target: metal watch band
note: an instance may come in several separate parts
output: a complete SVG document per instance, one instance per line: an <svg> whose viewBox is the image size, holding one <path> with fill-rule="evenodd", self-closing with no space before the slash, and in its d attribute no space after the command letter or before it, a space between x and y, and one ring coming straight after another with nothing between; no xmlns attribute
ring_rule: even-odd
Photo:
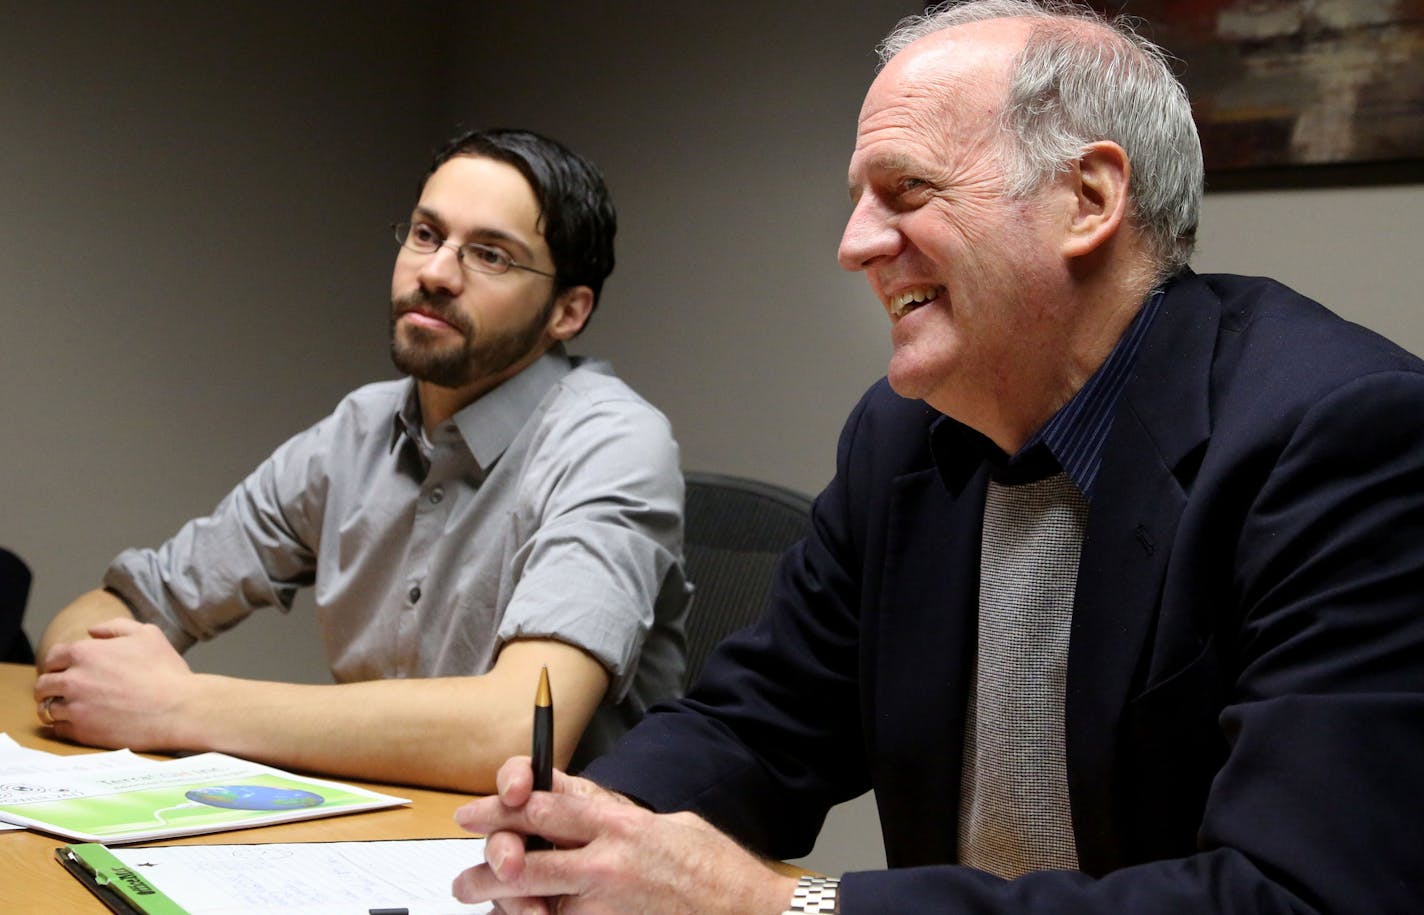
<svg viewBox="0 0 1424 915"><path fill-rule="evenodd" d="M836 911L836 907L839 879L819 876L803 876L798 880L790 907L782 915L804 915L808 913L827 915Z"/></svg>

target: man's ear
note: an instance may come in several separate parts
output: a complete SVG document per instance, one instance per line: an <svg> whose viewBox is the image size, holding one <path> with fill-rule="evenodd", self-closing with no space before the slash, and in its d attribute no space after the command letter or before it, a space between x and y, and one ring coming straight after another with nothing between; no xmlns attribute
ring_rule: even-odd
<svg viewBox="0 0 1424 915"><path fill-rule="evenodd" d="M1073 164L1068 178L1073 197L1063 243L1063 255L1070 258L1082 257L1096 250L1117 233L1129 214L1129 184L1131 165L1126 153L1116 142L1100 141L1088 145Z"/></svg>
<svg viewBox="0 0 1424 915"><path fill-rule="evenodd" d="M594 294L589 286L573 286L558 294L545 329L550 337L558 341L565 341L571 339L581 331L591 314L594 304Z"/></svg>

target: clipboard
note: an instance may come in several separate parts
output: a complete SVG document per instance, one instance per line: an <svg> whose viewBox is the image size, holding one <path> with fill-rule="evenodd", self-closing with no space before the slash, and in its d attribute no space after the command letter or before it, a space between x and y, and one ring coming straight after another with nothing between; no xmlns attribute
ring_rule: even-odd
<svg viewBox="0 0 1424 915"><path fill-rule="evenodd" d="M188 915L185 911L142 877L117 859L104 845L93 843L61 846L55 849L56 859L116 915Z"/></svg>
<svg viewBox="0 0 1424 915"><path fill-rule="evenodd" d="M340 915L390 909L407 911L411 915L474 915L493 911L491 904L462 904L452 898L449 887L456 874L483 859L483 837L456 838L382 839L324 842L167 845L109 847L96 843L78 843L55 848L55 859L116 915L185 915L301 912Z"/></svg>

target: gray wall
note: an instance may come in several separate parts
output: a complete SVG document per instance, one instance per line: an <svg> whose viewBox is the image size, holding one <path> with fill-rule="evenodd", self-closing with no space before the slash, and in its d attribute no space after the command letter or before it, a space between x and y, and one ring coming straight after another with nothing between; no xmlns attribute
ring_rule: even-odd
<svg viewBox="0 0 1424 915"><path fill-rule="evenodd" d="M395 17L396 7L294 4L280 16L218 11L200 3L13 5L0 26L0 194L0 385L0 469L0 541L25 555L36 574L27 629L34 635L71 595L95 585L107 560L126 544L156 544L190 515L205 510L285 437L317 419L355 384L392 373L385 350L390 264L396 246L384 226L409 210L417 178L447 126L438 68L444 59L443 32L425 17ZM193 655L217 669L326 679L307 619L292 618L250 627Z"/></svg>
<svg viewBox="0 0 1424 915"><path fill-rule="evenodd" d="M845 168L876 39L915 4L877 0L804 2L534 3L245 4L236 11L183 3L9 5L0 34L0 279L0 542L22 553L37 572L27 629L34 635L73 594L95 585L105 562L124 545L158 543L188 517L209 507L282 439L319 418L352 386L392 373L385 353L391 243L384 225L406 212L431 148L458 124L528 125L564 139L603 165L621 212L619 267L578 350L604 356L674 421L688 467L749 474L814 492L828 479L838 427L860 391L882 373L888 349L885 321L862 280L836 268L834 250L846 214ZM1197 268L1271 274L1422 352L1424 187L1414 187L1209 195ZM306 614L267 614L189 656L203 670L321 682L326 672ZM881 862L872 806L863 801L839 809L809 865L832 872Z"/></svg>

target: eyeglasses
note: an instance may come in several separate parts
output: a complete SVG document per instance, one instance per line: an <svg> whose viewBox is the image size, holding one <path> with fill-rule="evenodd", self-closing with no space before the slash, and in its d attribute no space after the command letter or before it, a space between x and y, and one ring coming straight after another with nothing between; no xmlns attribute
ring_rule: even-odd
<svg viewBox="0 0 1424 915"><path fill-rule="evenodd" d="M500 249L479 243L467 243L459 246L449 243L428 224L420 223L399 222L392 225L397 242L406 249L421 254L433 254L443 247L449 247L455 251L459 262L466 270L491 275L502 275L512 268L526 271L550 278L556 278L555 274L516 262Z"/></svg>

